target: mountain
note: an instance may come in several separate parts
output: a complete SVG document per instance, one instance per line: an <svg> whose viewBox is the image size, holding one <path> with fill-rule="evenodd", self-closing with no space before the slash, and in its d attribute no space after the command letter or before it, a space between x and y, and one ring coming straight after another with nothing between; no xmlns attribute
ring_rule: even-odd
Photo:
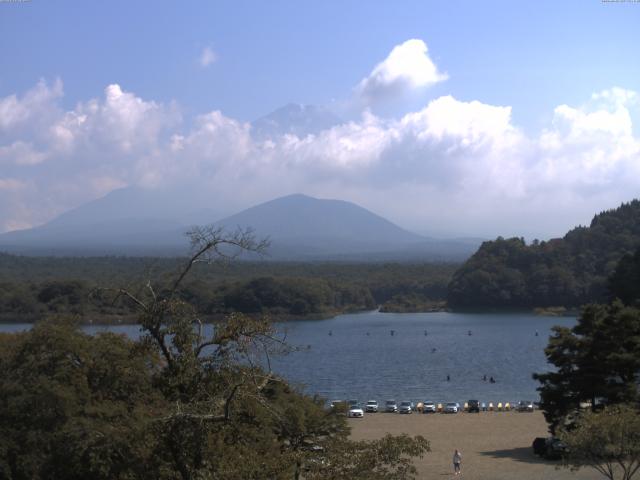
<svg viewBox="0 0 640 480"><path fill-rule="evenodd" d="M640 200L634 200L615 209L602 212L595 216L588 227L580 226L570 231L562 238L527 245L522 238L502 239L483 243L479 249L455 274L448 288L448 303L453 308L524 308L557 306L578 307L586 303L605 301L608 295L607 286L608 280L622 257L633 253L640 245Z"/></svg>
<svg viewBox="0 0 640 480"><path fill-rule="evenodd" d="M346 201L318 199L299 194L294 194L263 203L221 220L216 224L232 229L238 226L253 228L257 236L268 236L271 240L272 246L280 255L285 249L300 253L305 250L308 254L333 254L392 250L420 243L424 238L401 228L381 217L355 204Z"/></svg>
<svg viewBox="0 0 640 480"><path fill-rule="evenodd" d="M183 232L186 225L213 223L222 214L206 208L206 193L178 188L146 189L135 186L115 190L103 197L87 203L62 214L46 224L29 229L9 232L0 236L0 250L21 254L64 255L140 254L147 255L158 254L162 255L183 253L186 242Z"/></svg>
<svg viewBox="0 0 640 480"><path fill-rule="evenodd" d="M317 134L322 131L343 123L341 119L325 108L309 105L301 105L292 103L284 106L252 122L252 132L255 137L259 139L266 139L275 136L279 136L287 134L291 134L301 137L305 137L311 134Z"/></svg>
<svg viewBox="0 0 640 480"><path fill-rule="evenodd" d="M192 224L213 224L230 230L251 227L258 237L270 237L269 258L275 260L341 260L345 261L424 260L464 260L476 249L479 243L466 240L437 240L421 236L403 229L389 221L355 204L346 201L319 199L299 194L278 198L247 209L216 222L213 211L192 209L206 203L193 201L164 190L122 189L66 213L40 227L0 235L0 250L12 253L50 255L94 255L115 254L138 255L177 255L186 253L187 243L184 234Z"/></svg>
<svg viewBox="0 0 640 480"><path fill-rule="evenodd" d="M270 256L275 259L298 260L317 260L322 259L368 261L425 259L434 260L460 260L468 257L480 242L475 243L464 240L437 240L412 233L373 213L353 203L340 200L319 199L299 194L294 194L266 202L219 221L217 225L230 229L250 226L258 237L269 237L271 241Z"/></svg>
<svg viewBox="0 0 640 480"><path fill-rule="evenodd" d="M186 187L154 188L128 187L114 190L103 197L87 203L62 214L47 224L49 226L85 226L97 221L101 223L131 219L147 219L164 220L181 224L189 223L206 219L210 222L214 221L220 213L202 206L207 204L207 197L206 192L199 191L190 186Z"/></svg>

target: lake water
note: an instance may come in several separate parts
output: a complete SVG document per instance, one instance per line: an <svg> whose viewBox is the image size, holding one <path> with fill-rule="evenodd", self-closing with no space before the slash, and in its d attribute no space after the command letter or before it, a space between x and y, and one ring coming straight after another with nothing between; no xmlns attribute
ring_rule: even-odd
<svg viewBox="0 0 640 480"><path fill-rule="evenodd" d="M531 377L532 373L550 370L543 352L553 325L573 326L576 318L546 317L526 313L488 314L429 313L403 314L368 312L339 316L326 320L304 320L279 324L278 329L286 331L289 344L301 347L299 351L271 360L274 370L309 393L316 393L329 400L348 398L383 401L387 399L443 402L454 401L463 402L471 398L494 403L524 399L538 401L537 384ZM105 329L123 332L135 338L138 334L138 326L91 327L85 329L91 333ZM1 332L25 329L27 325L0 325ZM496 383L482 380L484 375L495 378Z"/></svg>

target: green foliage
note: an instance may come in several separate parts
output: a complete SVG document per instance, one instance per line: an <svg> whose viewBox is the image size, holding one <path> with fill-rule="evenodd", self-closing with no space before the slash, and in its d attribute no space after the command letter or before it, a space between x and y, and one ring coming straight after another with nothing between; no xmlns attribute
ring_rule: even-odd
<svg viewBox="0 0 640 480"><path fill-rule="evenodd" d="M549 362L556 367L555 371L533 375L541 383L539 390L542 399L541 406L552 430L561 425L567 416L578 410L581 402L590 402L594 408L599 404L612 404L634 402L640 401L638 381L640 373L640 309L625 307L619 301L609 305L590 305L584 308L576 326L571 329L563 327L554 327L554 332L545 351Z"/></svg>
<svg viewBox="0 0 640 480"><path fill-rule="evenodd" d="M640 248L632 255L625 255L619 262L613 274L609 280L609 289L611 297L620 299L624 303L628 305L640 305Z"/></svg>
<svg viewBox="0 0 640 480"><path fill-rule="evenodd" d="M456 272L448 288L447 300L449 305L455 308L483 307L488 308L526 308L555 306L576 307L587 303L607 300L607 280L622 257L635 251L640 245L640 200L634 200L614 210L603 212L595 216L589 227L578 227L570 231L561 239L554 239L547 242L535 241L529 245L519 238L504 239L500 237L496 241L483 243L479 250Z"/></svg>
<svg viewBox="0 0 640 480"><path fill-rule="evenodd" d="M309 478L404 480L416 477L410 458L428 452L429 444L423 437L387 437L375 442L352 442L345 417L324 407L324 401L298 393L268 369L270 356L287 350L270 323L262 318L235 314L206 330L194 305L184 299L183 282L198 263L223 254L221 247L233 247L260 252L262 246L244 231L228 237L218 230L197 228L192 235L194 254L172 280L159 287L148 280L143 288L102 290L101 295L136 310L143 335L136 341L114 334L87 335L78 330L76 324L59 320L41 322L28 332L0 335L0 477L12 480L89 479L223 480ZM257 281L254 289L261 301L278 303L281 290L271 281ZM73 285L54 285L42 299L70 298L75 290ZM297 292L292 285L286 293Z"/></svg>
<svg viewBox="0 0 640 480"><path fill-rule="evenodd" d="M275 318L333 315L337 313L373 309L381 303L386 311L397 311L404 308L397 300L402 297L410 298L414 309L430 309L434 302L441 302L446 294L446 287L456 266L451 264L374 264L236 262L228 264L209 265L205 263L194 265L180 291L181 298L196 307L202 315L220 316L233 312L270 315ZM67 313L82 315L84 321L98 322L133 321L135 312L131 304L96 293L97 287L144 284L149 277L155 278L158 290L168 289L180 264L176 258L131 258L109 257L81 258L25 257L0 254L0 321L31 321L40 316Z"/></svg>
<svg viewBox="0 0 640 480"><path fill-rule="evenodd" d="M0 335L0 457L0 477L11 479L74 478L83 479L138 478L141 466L137 462L143 448L144 433L156 409L161 408L165 402L153 388L151 372L157 367L157 357L140 345L135 345L124 337L106 333L91 337L80 332L69 323L52 322L37 325L27 333Z"/></svg>
<svg viewBox="0 0 640 480"><path fill-rule="evenodd" d="M584 467L589 467L593 468L609 479L631 480L640 469L640 415L636 407L632 406L619 405L605 408L602 412L596 413L588 411L580 414L570 430L564 429L559 432L559 436L569 449L564 459L565 466L575 470Z"/></svg>
<svg viewBox="0 0 640 480"><path fill-rule="evenodd" d="M422 458L424 454L430 451L430 442L421 436L411 437L406 435L394 436L388 434L381 439L372 441L348 441L344 440L332 442L320 461L312 462L304 478L318 480L401 480L415 477L417 471L412 462L413 457Z"/></svg>

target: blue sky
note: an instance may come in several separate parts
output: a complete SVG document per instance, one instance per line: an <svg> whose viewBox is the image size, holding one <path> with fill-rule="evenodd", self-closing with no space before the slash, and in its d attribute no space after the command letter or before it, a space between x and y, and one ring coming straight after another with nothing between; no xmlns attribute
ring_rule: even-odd
<svg viewBox="0 0 640 480"><path fill-rule="evenodd" d="M235 136L244 124L290 102L325 106L359 128L335 130L326 140L339 138L339 145L356 145L357 155L319 172L316 152L330 150L332 145L301 143L292 151L290 144L274 140L279 158L287 156L286 164L270 165L269 170L295 171L285 188L257 186L229 204L234 208L295 191L354 200L411 228L426 232L428 223L438 223L438 232L468 234L516 233L525 229L532 237L559 234L565 227L588 219L592 213L628 198L638 186L629 180L637 165L638 104L632 93L600 94L619 86L624 92L640 92L640 4L635 2L567 1L496 2L448 1L383 2L361 1L75 2L34 0L21 3L0 3L0 101L4 99L5 128L0 137L0 195L8 206L0 210L0 231L42 223L61 212L122 186L160 184L171 176L170 162L188 162L195 178L212 171L211 185L231 168L202 153L211 145L195 144L205 115L218 111L227 136L216 140L237 145L254 141ZM447 216L461 216L475 193L484 198L480 184L470 186L469 158L477 155L484 169L510 170L510 165L496 165L497 150L491 154L479 147L456 157L443 143L438 119L430 115L420 127L404 117L446 97L453 97L471 123L466 133L446 128L447 141L469 147L468 133L482 125L472 141L487 145L478 135L499 136L502 149L512 127L518 130L517 172L486 186L493 194L510 183L515 191L493 195L464 227L444 220L440 211L425 208L413 215L407 213L406 202L431 203L438 197L455 206ZM35 131L35 121L20 125L7 119L32 107L42 129L58 132L69 116L93 115L92 99L107 112L107 86L115 85L144 111L134 125L118 125L146 140L138 145L131 139L99 137L105 128L95 116L90 134L85 124L81 150L76 130L72 147L64 147ZM363 100L362 84L395 48L414 38L429 48L423 54L441 77L423 81L404 76L379 98ZM529 185L530 175L546 177L585 172L583 161L593 173L552 204L563 207L555 223L514 224L524 210L540 223L549 205L541 199L560 184L558 178L541 185ZM249 169L266 156L262 146L253 143L240 152L226 152ZM498 110L474 108L474 101L486 106L511 108L500 132L486 127L493 121L480 118ZM54 183L51 177L64 177L90 155L93 162L72 187ZM515 198L513 210L503 212L504 221L479 230L497 208ZM191 144L179 158L160 151L179 137ZM397 175L396 190L381 194L377 179ZM427 168L405 160L415 151L434 161ZM549 154L550 131L567 121L575 122L554 137L554 154ZM127 147L99 160L105 145L120 142ZM617 159L605 172L597 166L599 155ZM544 150L537 161L525 156L533 143ZM411 147L403 144L408 123L414 126ZM416 129L431 133L428 149ZM622 142L616 135L624 135L625 152L611 150ZM409 183L414 197L398 195ZM363 114L375 116L375 128L371 128ZM612 119L621 126L605 132ZM77 187L80 178L86 178L86 189ZM375 151L359 146L382 145ZM396 173L416 168L414 175ZM34 93L41 79L45 89ZM586 138L603 143L586 145ZM312 164L299 167L303 157ZM564 104L572 110L556 110Z"/></svg>
<svg viewBox="0 0 640 480"><path fill-rule="evenodd" d="M479 99L497 105L513 105L516 123L537 128L556 104L577 104L594 92L616 85L632 88L640 83L640 62L637 49L640 42L640 5L631 3L603 3L596 0L536 2L447 1L381 2L330 1L315 2L285 1L255 2L242 1L194 2L45 2L36 0L21 4L0 5L0 56L3 66L0 81L0 92L4 95L29 89L39 78L62 78L65 85L64 104L70 108L77 102L97 95L107 84L116 83L147 98L163 101L175 100L194 114L219 108L226 116L251 121L289 102L324 105L345 98L353 86L394 46L410 38L425 39L434 60L451 78L425 94L427 98L450 93L463 100ZM219 58L210 68L202 69L197 62L203 48L210 46Z"/></svg>

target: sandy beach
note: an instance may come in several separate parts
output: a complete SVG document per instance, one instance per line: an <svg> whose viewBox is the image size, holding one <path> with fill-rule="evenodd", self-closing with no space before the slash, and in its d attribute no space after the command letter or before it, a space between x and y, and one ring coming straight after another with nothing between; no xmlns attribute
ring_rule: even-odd
<svg viewBox="0 0 640 480"><path fill-rule="evenodd" d="M575 479L594 480L604 478L592 469L585 469L575 472L565 469L557 469L558 462L543 460L533 454L531 444L535 437L548 435L545 421L541 412L537 411L533 413L501 412L465 413L447 415L414 413L407 415L380 413L367 415L362 419L349 419L349 424L352 428L352 438L358 440L380 438L387 433L396 434L422 435L431 442L431 452L415 462L420 474L419 479L431 479L464 478L470 480L500 480L504 479L543 480L551 479L566 480ZM462 475L457 477L453 476L452 456L456 447L463 454Z"/></svg>

